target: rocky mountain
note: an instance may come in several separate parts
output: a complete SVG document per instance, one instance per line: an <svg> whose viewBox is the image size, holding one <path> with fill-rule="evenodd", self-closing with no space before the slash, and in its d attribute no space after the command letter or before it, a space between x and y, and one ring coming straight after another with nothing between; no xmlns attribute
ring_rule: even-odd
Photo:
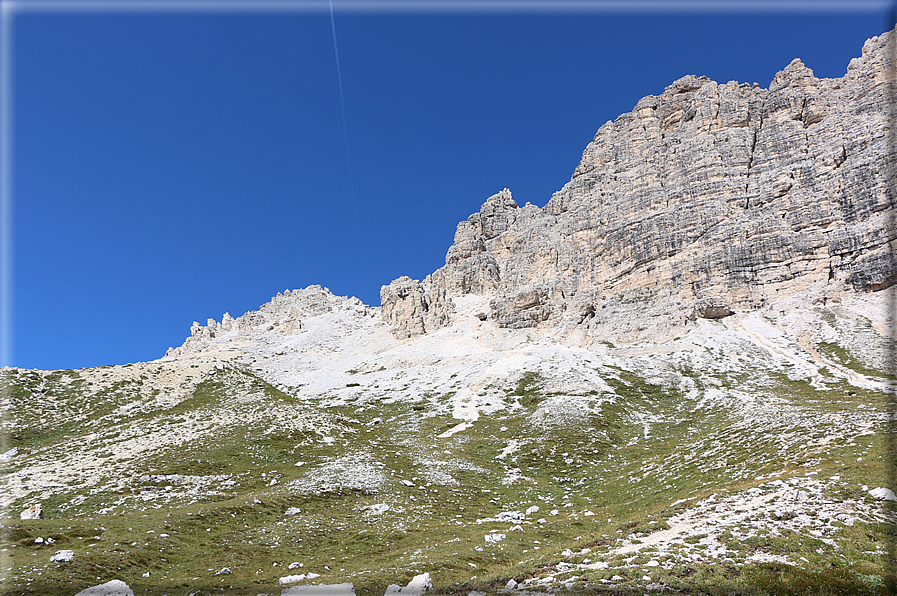
<svg viewBox="0 0 897 596"><path fill-rule="evenodd" d="M894 176L889 110L894 86L891 32L868 41L844 78L819 81L797 60L777 75L768 89L687 76L600 129L570 180L544 207L517 206L508 190L497 193L459 227L443 267L422 281L403 277L382 288L380 308L317 286L282 292L255 311L193 325L185 342L154 362L63 371L1 370L0 594L282 594L545 594L565 590L583 594L891 594L897 589L892 556L897 526L893 396L897 388L895 369Z"/></svg>
<svg viewBox="0 0 897 596"><path fill-rule="evenodd" d="M782 297L806 290L809 301L839 299L845 292L881 290L897 282L895 250L895 147L891 123L895 94L894 61L889 34L868 41L841 79L819 79L797 58L776 76L767 89L733 81L721 85L704 77L686 76L669 85L661 95L642 98L631 112L601 126L568 183L541 209L530 204L519 208L507 189L489 198L478 212L459 224L444 266L418 287L402 278L382 291L383 306L398 336L413 335L448 324L451 310L449 295L491 295L490 319L501 327L515 328L551 325L568 330L581 327L593 338L627 342L675 337L696 317L713 318L760 308Z"/></svg>

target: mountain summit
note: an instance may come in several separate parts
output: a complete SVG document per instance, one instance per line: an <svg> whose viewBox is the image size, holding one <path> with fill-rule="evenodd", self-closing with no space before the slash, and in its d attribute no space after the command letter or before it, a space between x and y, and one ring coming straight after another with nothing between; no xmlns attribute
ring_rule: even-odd
<svg viewBox="0 0 897 596"><path fill-rule="evenodd" d="M735 82L719 84L705 77L685 76L667 87L661 95L642 98L632 111L599 128L568 183L541 209L529 204L519 208L507 189L489 198L476 213L459 225L445 265L414 290L402 279L381 291L384 313L400 337L449 324L450 296L491 295L489 318L501 327L519 328L546 325L568 330L583 328L590 337L617 342L674 338L691 321L761 308L800 291L809 303L839 298L845 293L883 290L897 282L894 217L895 195L893 169L895 156L891 119L895 96L892 33L869 40L841 79L818 79L798 58L776 75L768 89ZM404 304L410 301L432 306L439 314Z"/></svg>

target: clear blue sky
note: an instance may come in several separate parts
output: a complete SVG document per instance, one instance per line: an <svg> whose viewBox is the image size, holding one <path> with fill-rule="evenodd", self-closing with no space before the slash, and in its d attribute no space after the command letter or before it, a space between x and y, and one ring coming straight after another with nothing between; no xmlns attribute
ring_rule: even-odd
<svg viewBox="0 0 897 596"><path fill-rule="evenodd" d="M303 13L101 13L19 12L14 21L13 353L7 364L48 370L151 360L184 341L191 323L255 309L279 291L318 284L378 306L380 286L403 274L421 279L442 265L456 227L490 195L508 186L518 203L544 204L570 177L585 147L600 126L687 73L768 86L775 73L798 56L820 77L840 77L865 40L888 29L889 12L703 13L699 12L453 13L347 13L334 2L352 180L349 175L330 17L326 11Z"/></svg>

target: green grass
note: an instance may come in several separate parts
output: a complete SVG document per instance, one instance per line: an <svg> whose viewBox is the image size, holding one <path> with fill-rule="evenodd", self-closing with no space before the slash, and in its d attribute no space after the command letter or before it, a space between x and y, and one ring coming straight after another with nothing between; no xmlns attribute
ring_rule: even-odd
<svg viewBox="0 0 897 596"><path fill-rule="evenodd" d="M576 578L576 593L645 593L642 567L626 567L625 556L608 554L623 539L641 540L701 498L756 486L772 472L800 476L812 468L822 477L839 473L846 481L831 499L866 499L857 486L886 476L891 455L886 435L843 436L816 446L838 416L849 416L860 405L886 411L887 397L831 378L826 392L776 371L745 371L743 378L724 379L781 405L776 429L795 435L785 445L723 404L710 404L697 411L678 388L650 382L631 370L608 368L604 379L616 395L593 393L589 412L537 426L533 412L572 397L547 393L544 377L529 371L502 391L507 403L521 406L482 416L470 429L442 440L437 436L458 423L442 408L451 396L434 391L370 409L348 406L328 407L282 393L246 370L235 368L197 384L191 395L167 410L141 412L128 419L167 428L199 421L210 424L216 412L246 413L237 426L221 425L180 446L151 453L133 462L126 482L118 486L112 476L95 486L72 485L44 501L47 520L3 519L2 554L11 570L0 594L69 594L113 578L123 579L139 594L201 593L279 594L278 577L309 571L322 574L315 582L353 581L357 594L382 594L389 583L406 584L416 573L430 572L440 595L479 590L492 594L513 578L522 581L556 569L562 549L594 551L573 560L607 560L611 568L571 572L559 577ZM742 566L714 561L679 563L672 569L652 568L651 579L690 594L886 594L893 587L888 560L879 548L895 542L892 525L859 523L839 530L839 551L817 539L792 533L737 539L732 531L718 535L721 543L742 556L759 551L809 560L803 568L771 563ZM17 421L17 445L34 451L94 431L107 441L122 431L111 412L141 391L139 382L125 382L85 395L70 371L45 378L45 388L58 396L58 417L96 405L85 420L50 432L36 417ZM374 486L355 488L329 466L334 460L365 463L380 479ZM142 475L228 476L235 485L212 481L204 490L139 480ZM42 380L28 374L3 378L14 401L26 401ZM480 521L504 511L522 511L533 504L541 508L518 533L509 522ZM271 413L279 407L315 423L292 429L277 427ZM77 552L70 564L48 564L49 556L62 547ZM644 566L654 555L650 549L635 554L631 564ZM506 534L505 540L489 545L483 536L494 531ZM384 514L372 515L367 508L382 502L391 506ZM337 478L336 484L314 486L314 478ZM36 537L53 537L55 545L33 543ZM519 450L496 459L515 440ZM703 381L696 372L684 367L680 372ZM700 536L687 539L685 547L698 544ZM305 564L301 569L286 569L294 561ZM614 575L625 581L601 584ZM2 469L18 469L16 459ZM234 573L214 575L225 566ZM302 512L285 517L289 507Z"/></svg>
<svg viewBox="0 0 897 596"><path fill-rule="evenodd" d="M817 346L820 352L840 364L854 371L866 376L885 378L893 380L897 379L893 373L879 370L865 365L862 361L857 358L846 349L836 343L826 342L820 342Z"/></svg>

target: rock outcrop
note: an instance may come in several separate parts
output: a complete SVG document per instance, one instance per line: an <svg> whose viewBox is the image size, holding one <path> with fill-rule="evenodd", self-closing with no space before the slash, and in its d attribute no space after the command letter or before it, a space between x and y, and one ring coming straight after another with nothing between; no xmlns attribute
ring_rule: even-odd
<svg viewBox="0 0 897 596"><path fill-rule="evenodd" d="M228 313L224 313L221 323L210 317L204 326L195 321L190 329L191 334L180 347L167 349L166 357L177 357L202 351L215 344L221 343L223 339L233 339L255 337L266 332L273 332L283 335L291 335L304 332L303 319L342 309L351 309L361 314L372 315L373 311L356 298L337 297L327 289L319 285L312 285L303 289L289 290L279 293L257 310L250 311L235 319Z"/></svg>
<svg viewBox="0 0 897 596"><path fill-rule="evenodd" d="M449 321L431 314L431 296L475 294L491 296L491 318L500 326L512 328L552 325L569 330L580 327L592 336L628 341L675 334L696 317L715 318L758 307L802 290L814 297L880 290L897 282L894 179L895 147L889 122L895 97L894 31L865 42L862 57L852 60L844 77L819 80L798 58L776 75L768 88L734 82L718 84L705 77L685 76L667 87L661 95L642 98L632 111L601 127L568 182L544 207L518 206L507 189L489 198L478 212L459 224L445 264L421 286L403 277L381 291L384 312L398 337L429 332L428 317L439 318L433 329Z"/></svg>
<svg viewBox="0 0 897 596"><path fill-rule="evenodd" d="M124 582L120 580L112 580L103 584L90 587L77 593L75 596L134 596L133 590Z"/></svg>
<svg viewBox="0 0 897 596"><path fill-rule="evenodd" d="M384 321L389 323L394 336L399 339L403 339L423 334L450 325L452 320L453 305L446 295L446 290L431 283L430 278L425 279L423 283L404 276L381 288L381 316Z"/></svg>

